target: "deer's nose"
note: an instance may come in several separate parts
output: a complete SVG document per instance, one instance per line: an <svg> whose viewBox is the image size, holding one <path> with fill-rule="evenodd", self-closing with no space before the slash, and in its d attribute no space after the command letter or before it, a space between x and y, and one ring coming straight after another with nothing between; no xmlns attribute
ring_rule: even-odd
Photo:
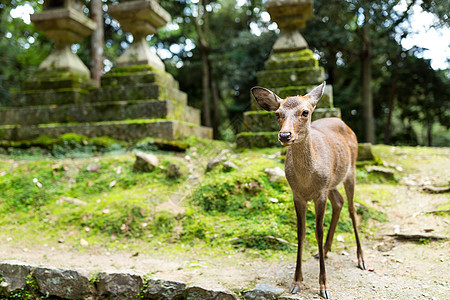
<svg viewBox="0 0 450 300"><path fill-rule="evenodd" d="M279 139L280 141L286 143L284 142L289 142L291 139L291 133L289 132L280 132L279 135Z"/></svg>

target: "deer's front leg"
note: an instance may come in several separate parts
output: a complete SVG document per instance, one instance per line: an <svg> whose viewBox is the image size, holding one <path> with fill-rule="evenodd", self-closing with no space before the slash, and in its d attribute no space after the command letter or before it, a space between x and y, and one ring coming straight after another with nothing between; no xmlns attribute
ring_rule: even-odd
<svg viewBox="0 0 450 300"><path fill-rule="evenodd" d="M303 279L302 268L302 258L303 246L305 235L306 210L306 201L304 201L295 196L294 197L294 203L296 212L297 220L297 226L298 244L297 255L296 268L294 276L294 280L291 287L289 292L293 294L299 293Z"/></svg>
<svg viewBox="0 0 450 300"><path fill-rule="evenodd" d="M330 299L330 294L329 294L327 278L325 268L325 255L323 247L323 238L324 234L323 232L325 209L326 211L327 196L326 192L317 200L315 200L316 227L315 230L316 238L318 246L319 257L320 271L319 276L320 292L320 296L326 299Z"/></svg>

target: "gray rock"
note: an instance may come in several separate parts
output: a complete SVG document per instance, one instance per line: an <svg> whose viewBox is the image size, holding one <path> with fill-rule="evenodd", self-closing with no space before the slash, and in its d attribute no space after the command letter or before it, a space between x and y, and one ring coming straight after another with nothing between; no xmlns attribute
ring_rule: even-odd
<svg viewBox="0 0 450 300"><path fill-rule="evenodd" d="M273 168L267 168L263 171L268 175L270 183L271 182L282 182L286 180L285 177L285 173L280 167L277 167Z"/></svg>
<svg viewBox="0 0 450 300"><path fill-rule="evenodd" d="M136 159L135 163L133 167L133 171L138 172L151 172L159 165L159 161L157 157L155 155L151 154L147 154L142 152L138 152L137 154L136 152Z"/></svg>
<svg viewBox="0 0 450 300"><path fill-rule="evenodd" d="M391 168L378 166L366 166L366 170L370 173L373 173L378 174L382 176L388 180L394 180L395 178L395 170Z"/></svg>
<svg viewBox="0 0 450 300"><path fill-rule="evenodd" d="M232 292L223 288L216 288L218 287L210 288L193 285L187 288L184 293L184 299L189 300L232 300L238 299L236 295Z"/></svg>
<svg viewBox="0 0 450 300"><path fill-rule="evenodd" d="M146 287L143 292L144 296L151 299L169 299L167 300L176 299L182 299L184 290L186 286L186 283L173 281L167 281L160 279L148 279L146 283Z"/></svg>
<svg viewBox="0 0 450 300"><path fill-rule="evenodd" d="M39 287L41 293L46 296L54 296L66 299L84 299L91 293L91 289L89 280L90 274L84 270L74 270L54 268L37 267L34 272L33 275Z"/></svg>
<svg viewBox="0 0 450 300"><path fill-rule="evenodd" d="M101 166L100 164L94 163L93 164L89 164L86 169L87 171L92 172L98 172L100 170Z"/></svg>
<svg viewBox="0 0 450 300"><path fill-rule="evenodd" d="M96 278L96 286L98 295L100 299L116 299L120 300L133 299L140 299L139 295L143 287L143 280L141 275L136 273L126 273L110 272L106 271L98 274Z"/></svg>
<svg viewBox="0 0 450 300"><path fill-rule="evenodd" d="M0 293L3 292L9 293L17 291L22 289L26 287L26 279L28 275L32 272L33 267L23 262L13 260L9 261L0 262L0 282L1 280L0 289Z"/></svg>
<svg viewBox="0 0 450 300"><path fill-rule="evenodd" d="M224 161L225 161L225 158L223 157L218 157L213 159L208 162L206 169L207 172L210 171L216 167Z"/></svg>
<svg viewBox="0 0 450 300"><path fill-rule="evenodd" d="M179 165L178 165L174 163L170 163L166 168L165 171L166 175L170 178L175 178L173 179L179 178L183 175Z"/></svg>
<svg viewBox="0 0 450 300"><path fill-rule="evenodd" d="M224 164L224 170L228 172L233 170L237 170L240 168L237 165L230 161L225 161Z"/></svg>
<svg viewBox="0 0 450 300"><path fill-rule="evenodd" d="M243 293L245 299L248 300L254 300L273 299L277 299L281 294L285 292L285 290L280 288L265 284L257 284L255 288L252 290Z"/></svg>

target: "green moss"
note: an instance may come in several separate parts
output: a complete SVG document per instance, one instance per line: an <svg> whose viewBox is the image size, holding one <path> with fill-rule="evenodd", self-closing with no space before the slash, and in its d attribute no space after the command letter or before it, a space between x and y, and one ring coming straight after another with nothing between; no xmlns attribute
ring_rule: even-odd
<svg viewBox="0 0 450 300"><path fill-rule="evenodd" d="M278 136L278 130L273 132L241 132L236 136L236 140L237 148L258 148L277 147L281 147L281 144L279 144L277 136Z"/></svg>

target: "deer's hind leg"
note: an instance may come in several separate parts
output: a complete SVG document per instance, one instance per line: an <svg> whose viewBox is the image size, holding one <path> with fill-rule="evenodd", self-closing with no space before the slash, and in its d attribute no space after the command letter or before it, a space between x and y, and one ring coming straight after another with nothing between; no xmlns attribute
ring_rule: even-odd
<svg viewBox="0 0 450 300"><path fill-rule="evenodd" d="M333 238L339 219L340 214L344 203L344 199L336 188L335 188L331 190L330 189L328 196L330 200L332 207L332 217L329 229L327 235L324 251L325 257L327 254L331 249Z"/></svg>
<svg viewBox="0 0 450 300"><path fill-rule="evenodd" d="M353 198L354 196L355 185L356 179L354 173L353 176L349 176L344 182L344 186L346 194L348 201L348 206L350 217L352 221L357 247L358 267L365 271L366 268L364 260L362 248L358 233L357 226L357 222L356 211Z"/></svg>

